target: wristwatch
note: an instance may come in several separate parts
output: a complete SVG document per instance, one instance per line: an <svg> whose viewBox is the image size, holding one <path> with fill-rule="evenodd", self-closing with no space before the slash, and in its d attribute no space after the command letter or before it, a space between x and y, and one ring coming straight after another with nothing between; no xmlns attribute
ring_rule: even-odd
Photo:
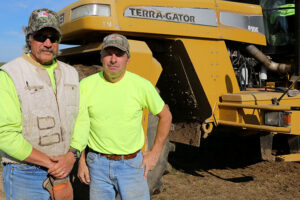
<svg viewBox="0 0 300 200"><path fill-rule="evenodd" d="M68 151L68 152L72 152L74 155L75 159L79 159L81 154L80 151L74 148L70 148Z"/></svg>

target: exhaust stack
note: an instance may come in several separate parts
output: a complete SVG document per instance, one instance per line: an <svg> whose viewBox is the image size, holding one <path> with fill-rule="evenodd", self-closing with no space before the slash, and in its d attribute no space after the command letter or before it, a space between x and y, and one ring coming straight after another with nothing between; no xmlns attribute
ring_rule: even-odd
<svg viewBox="0 0 300 200"><path fill-rule="evenodd" d="M271 71L276 72L283 74L286 74L291 71L291 66L290 64L278 63L271 61L266 55L253 45L250 45L246 47L246 49L250 54L264 65L266 69Z"/></svg>

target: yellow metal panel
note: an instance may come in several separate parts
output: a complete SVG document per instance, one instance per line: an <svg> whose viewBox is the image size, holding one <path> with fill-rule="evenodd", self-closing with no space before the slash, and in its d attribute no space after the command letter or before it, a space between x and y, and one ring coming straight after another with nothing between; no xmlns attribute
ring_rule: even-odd
<svg viewBox="0 0 300 200"><path fill-rule="evenodd" d="M226 121L228 123L232 122L233 123L240 123L246 124L260 125L264 125L264 119L263 110L267 109L272 103L272 98L278 98L283 94L276 92L247 92L249 93L226 94L222 96L222 104L241 104L242 107L249 107L247 108L237 108L225 106L220 106L214 111L215 115L217 121L220 120ZM288 111L290 107L293 106L300 106L300 95L293 97L289 97L285 95L280 102L280 106L282 106L282 111ZM292 113L291 124L291 130L290 134L296 135L300 135L300 127L297 125L300 120L300 111L289 111Z"/></svg>
<svg viewBox="0 0 300 200"><path fill-rule="evenodd" d="M128 71L131 71L147 79L155 86L157 82L160 75L162 71L162 68L160 64L157 60L152 57L152 53L146 43L141 41L129 40L130 48L130 52L131 56L130 61L128 67L127 66Z"/></svg>
<svg viewBox="0 0 300 200"><path fill-rule="evenodd" d="M63 35L62 42L71 38L84 37L89 37L88 33L91 31L102 30L107 30L114 31L119 30L118 22L118 18L116 16L116 12L115 5L116 1L106 0L80 0L71 4L58 12L58 16L64 13L64 22L61 26L61 31ZM71 21L72 8L73 9L86 4L102 4L111 6L111 17L93 16L89 16L76 19L73 21ZM83 40L85 39L81 38Z"/></svg>
<svg viewBox="0 0 300 200"><path fill-rule="evenodd" d="M288 127L276 127L274 126L258 125L249 124L239 123L232 122L220 120L217 122L222 125L232 126L237 127L241 127L245 128L254 129L262 131L274 132L289 133L290 133L290 128Z"/></svg>
<svg viewBox="0 0 300 200"><path fill-rule="evenodd" d="M129 32L133 32L145 34L149 33L152 34L177 35L186 36L200 37L213 38L218 38L218 27L203 26L191 24L187 24L146 19L138 19L134 18L124 17L123 14L126 8L130 6L159 6L166 7L189 8L203 8L215 10L215 5L214 1L208 0L197 1L193 0L170 0L160 1L156 0L146 1L126 0L128 1L120 1L117 5L119 22L121 27L122 31Z"/></svg>
<svg viewBox="0 0 300 200"><path fill-rule="evenodd" d="M300 127L298 123L300 122L300 111L289 111L292 112L291 125L291 133L295 135L300 135ZM298 106L300 106L300 95L296 96L298 97L287 97L283 98L280 102L280 105Z"/></svg>
<svg viewBox="0 0 300 200"><path fill-rule="evenodd" d="M276 156L276 160L280 161L291 162L300 162L300 153L296 153L298 154L290 154L286 155Z"/></svg>
<svg viewBox="0 0 300 200"><path fill-rule="evenodd" d="M234 102L239 102L256 101L260 101L269 100L271 104L271 99L275 97L278 98L282 95L282 93L274 92L248 92L246 93L226 94L222 95L222 99L223 101Z"/></svg>
<svg viewBox="0 0 300 200"><path fill-rule="evenodd" d="M224 41L208 40L199 40L185 39L181 39L187 51L195 70L197 74L211 106L212 109L219 100L219 97L223 94L229 93L238 92L239 90L238 84L229 57Z"/></svg>
<svg viewBox="0 0 300 200"><path fill-rule="evenodd" d="M263 124L263 119L260 110L246 109L236 109L225 107L220 107L219 110L218 109L216 113L215 111L216 116L217 124L219 120L221 121L225 121L229 122L246 124L261 125Z"/></svg>
<svg viewBox="0 0 300 200"><path fill-rule="evenodd" d="M220 38L228 39L238 41L256 44L265 45L266 45L266 40L265 35L248 31L220 24ZM220 18L220 12L227 12L239 14L243 15L256 16L262 15L262 10L260 6L251 4L229 2L229 1L218 0L216 1L217 7L217 14Z"/></svg>
<svg viewBox="0 0 300 200"><path fill-rule="evenodd" d="M283 105L264 105L266 104L260 105L254 105L246 104L230 103L219 103L218 106L220 107L224 107L235 108L245 108L258 109L274 111L289 111L291 110L291 106Z"/></svg>
<svg viewBox="0 0 300 200"><path fill-rule="evenodd" d="M225 27L227 26L220 25L221 32L219 38L222 39L227 39L237 41L250 43L255 44L266 45L266 40L265 35L260 34L256 34L254 38L252 33L248 31L230 27Z"/></svg>
<svg viewBox="0 0 300 200"><path fill-rule="evenodd" d="M239 3L235 3L228 1L220 0L216 0L216 3L218 7L218 10L233 12L237 13L246 14L256 15L260 15L262 14L262 10L260 6L252 4Z"/></svg>
<svg viewBox="0 0 300 200"><path fill-rule="evenodd" d="M96 51L100 51L102 43L98 42L96 43L89 43L89 44L76 47L69 48L63 49L60 50L63 56L74 55L78 54L91 52Z"/></svg>
<svg viewBox="0 0 300 200"><path fill-rule="evenodd" d="M157 35L154 37L164 37L168 36L181 37L213 38L218 39L226 39L264 45L265 43L265 36L261 34L231 27L224 26L219 24L219 11L226 11L234 13L242 13L252 15L261 14L261 10L259 6L254 6L250 4L240 4L233 2L218 2L218 4L211 0L163 0L165 1L158 0L146 1L146 2L135 0L118 1L104 0L82 0L76 2L58 12L60 14L64 13L64 23L60 26L64 37L62 41L63 42L76 38L79 40L84 40L83 38L91 36L90 32L96 31L101 32L104 34L114 31L122 32L127 35L143 35L141 36ZM124 12L128 7L140 6L153 7L154 11L156 6L167 8L180 8L199 9L209 10L215 13L216 26L209 26L174 22L149 19L140 19L129 17L125 17ZM111 17L90 16L84 17L71 21L71 10L81 5L95 3L109 5L111 6ZM204 20L208 16L203 16Z"/></svg>

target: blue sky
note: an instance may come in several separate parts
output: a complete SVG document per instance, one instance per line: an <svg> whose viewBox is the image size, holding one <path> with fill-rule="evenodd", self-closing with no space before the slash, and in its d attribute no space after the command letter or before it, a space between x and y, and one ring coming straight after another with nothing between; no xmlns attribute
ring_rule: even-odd
<svg viewBox="0 0 300 200"><path fill-rule="evenodd" d="M32 11L36 9L43 8L48 8L55 11L58 11L68 5L76 1L77 0L13 0L9 1L5 0L0 0L0 58L0 62L7 62L19 56L23 53L23 48L25 44L25 36L22 30L22 26L27 26L29 17Z"/></svg>

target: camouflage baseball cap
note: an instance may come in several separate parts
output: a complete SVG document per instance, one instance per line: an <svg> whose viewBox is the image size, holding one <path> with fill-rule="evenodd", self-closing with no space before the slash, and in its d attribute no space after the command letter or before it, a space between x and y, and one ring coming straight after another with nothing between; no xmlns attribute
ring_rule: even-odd
<svg viewBox="0 0 300 200"><path fill-rule="evenodd" d="M54 29L61 35L59 24L59 18L56 12L53 11L45 8L41 9L38 9L33 11L29 19L26 35L31 34L40 30L44 28L52 28Z"/></svg>
<svg viewBox="0 0 300 200"><path fill-rule="evenodd" d="M125 51L128 56L129 57L130 57L129 48L129 44L127 38L125 36L118 34L111 34L107 36L106 36L103 40L102 50L108 47L115 47L123 51Z"/></svg>

